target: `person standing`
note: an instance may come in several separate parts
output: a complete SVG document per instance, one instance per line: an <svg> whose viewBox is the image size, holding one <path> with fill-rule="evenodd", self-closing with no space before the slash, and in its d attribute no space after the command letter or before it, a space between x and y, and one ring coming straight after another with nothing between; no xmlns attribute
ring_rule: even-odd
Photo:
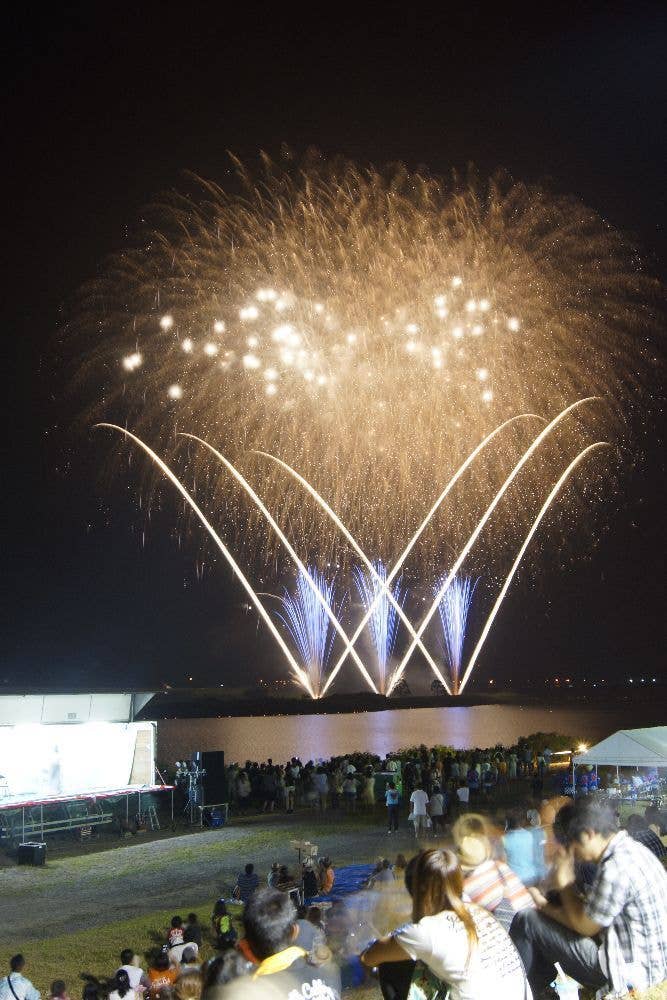
<svg viewBox="0 0 667 1000"><path fill-rule="evenodd" d="M432 793L429 802L429 813L433 826L433 835L435 836L439 831L444 833L445 815L444 817L445 807L444 796L438 785L434 785Z"/></svg>
<svg viewBox="0 0 667 1000"><path fill-rule="evenodd" d="M0 1000L40 1000L40 992L33 986L32 982L22 974L25 967L25 960L23 954L16 954L10 960L10 971L8 975L0 980Z"/></svg>
<svg viewBox="0 0 667 1000"><path fill-rule="evenodd" d="M415 838L418 839L421 834L425 834L428 826L428 808L429 798L420 782L410 796L410 800L415 833Z"/></svg>
<svg viewBox="0 0 667 1000"><path fill-rule="evenodd" d="M356 781L350 772L343 783L342 789L343 791L343 795L347 810L353 814L356 810L357 786Z"/></svg>
<svg viewBox="0 0 667 1000"><path fill-rule="evenodd" d="M398 817L400 797L394 779L388 781L385 793L385 800L387 808L388 818L388 833L398 832Z"/></svg>
<svg viewBox="0 0 667 1000"><path fill-rule="evenodd" d="M461 812L467 811L470 799L470 791L467 783L463 778L459 782L459 786L456 791L458 807Z"/></svg>

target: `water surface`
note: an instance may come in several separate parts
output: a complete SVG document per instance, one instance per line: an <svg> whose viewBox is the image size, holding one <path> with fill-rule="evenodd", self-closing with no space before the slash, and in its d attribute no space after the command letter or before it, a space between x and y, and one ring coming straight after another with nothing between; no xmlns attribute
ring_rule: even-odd
<svg viewBox="0 0 667 1000"><path fill-rule="evenodd" d="M562 733L572 737L574 742L597 742L618 729L650 724L651 719L628 717L628 708L548 708L493 705L489 706L424 708L342 714L163 720L158 723L158 761L166 764L190 755L195 750L224 750L228 760L243 761L247 759L285 761L295 754L304 759L322 759L358 750L381 754L407 746L444 744L460 748L487 747L497 744L511 745L521 737L537 731Z"/></svg>

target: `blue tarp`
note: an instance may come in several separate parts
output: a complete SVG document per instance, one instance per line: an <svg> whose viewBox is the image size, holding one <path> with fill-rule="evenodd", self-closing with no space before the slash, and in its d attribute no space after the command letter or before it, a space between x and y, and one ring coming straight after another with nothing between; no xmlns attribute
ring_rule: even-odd
<svg viewBox="0 0 667 1000"><path fill-rule="evenodd" d="M332 892L327 895L319 895L310 899L306 899L306 903L316 905L322 902L330 902L360 891L366 881L376 868L373 864L347 865L336 869L334 886Z"/></svg>

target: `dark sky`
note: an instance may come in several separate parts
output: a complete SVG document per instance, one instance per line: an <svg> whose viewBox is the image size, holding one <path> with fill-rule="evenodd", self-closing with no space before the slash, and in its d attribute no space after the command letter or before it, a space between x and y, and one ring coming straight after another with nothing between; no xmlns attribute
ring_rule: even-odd
<svg viewBox="0 0 667 1000"><path fill-rule="evenodd" d="M194 548L177 551L161 525L149 525L144 545L131 489L121 480L102 482L105 442L71 429L78 402L67 395L55 341L62 308L110 251L120 248L146 202L163 189L180 185L185 168L225 181L226 149L252 161L260 148L275 154L285 142L299 154L311 146L374 164L397 160L443 173L472 161L485 173L503 165L518 179L550 178L556 190L577 195L617 226L633 233L654 273L666 277L667 15L662 4L557 5L548 20L516 12L489 15L481 6L454 15L448 3L438 15L409 13L406 5L312 5L310 19L289 5L68 4L45 17L15 13L5 32L4 137L4 370L8 455L2 466L4 518L1 683L31 689L47 683L84 687L213 682L279 674L276 654L240 606L242 597L221 568L197 582L193 568ZM540 593L521 592L508 602L490 638L478 682L556 673L617 677L660 672L664 659L665 477L661 443L648 449L603 518L609 527L593 557L563 573L546 561ZM664 441L660 408L652 407L655 434Z"/></svg>

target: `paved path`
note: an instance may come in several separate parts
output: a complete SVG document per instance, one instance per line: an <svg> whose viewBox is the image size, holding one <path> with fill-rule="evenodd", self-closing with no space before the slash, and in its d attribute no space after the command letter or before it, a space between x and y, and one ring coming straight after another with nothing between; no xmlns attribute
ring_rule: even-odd
<svg viewBox="0 0 667 1000"><path fill-rule="evenodd" d="M374 861L380 856L394 858L397 852L414 850L415 841L405 821L401 833L387 836L379 809L376 825L330 813L322 817L301 811L292 816L277 815L240 821L219 830L205 830L153 841L124 843L109 850L50 860L45 868L11 866L0 870L0 922L11 929L12 940L42 939L102 925L163 908L180 911L230 892L237 872L248 861L253 861L262 877L275 859L294 867L297 856L288 843L293 839L307 839L318 845L319 853L330 855L335 864Z"/></svg>

